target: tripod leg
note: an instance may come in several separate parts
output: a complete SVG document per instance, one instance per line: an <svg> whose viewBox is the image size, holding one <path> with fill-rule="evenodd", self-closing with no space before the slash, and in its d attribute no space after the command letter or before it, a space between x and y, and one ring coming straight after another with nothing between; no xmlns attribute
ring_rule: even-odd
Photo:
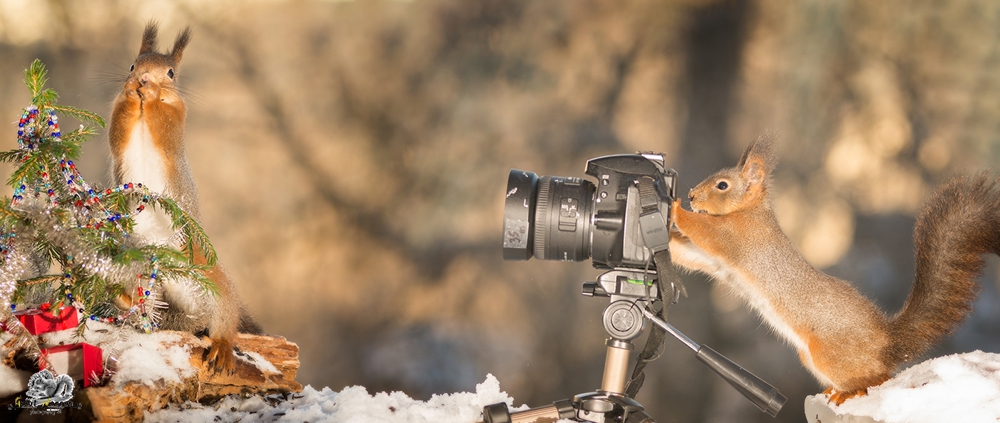
<svg viewBox="0 0 1000 423"><path fill-rule="evenodd" d="M643 411L638 411L631 413L627 419L626 419L625 423L656 423L648 414Z"/></svg>
<svg viewBox="0 0 1000 423"><path fill-rule="evenodd" d="M566 400L559 400L548 406L538 407L527 410L510 413L505 403L498 403L484 407L483 413L484 419L482 423L552 423L561 419L574 418L577 414L572 401Z"/></svg>
<svg viewBox="0 0 1000 423"><path fill-rule="evenodd" d="M560 419L558 410L555 405L535 408L524 411L511 414L511 423L554 423Z"/></svg>

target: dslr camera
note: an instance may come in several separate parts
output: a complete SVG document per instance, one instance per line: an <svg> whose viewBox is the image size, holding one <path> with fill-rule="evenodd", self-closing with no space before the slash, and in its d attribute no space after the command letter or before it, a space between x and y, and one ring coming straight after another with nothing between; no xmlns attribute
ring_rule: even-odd
<svg viewBox="0 0 1000 423"><path fill-rule="evenodd" d="M594 178L595 182L575 177L539 176L532 172L514 169L509 172L504 213L503 254L504 260L527 260L533 257L544 260L582 261L592 257L594 267L609 269L621 268L652 269L652 254L666 248L669 241L670 206L675 195L676 171L665 168L662 154L640 153L607 156L589 159L584 173Z"/></svg>

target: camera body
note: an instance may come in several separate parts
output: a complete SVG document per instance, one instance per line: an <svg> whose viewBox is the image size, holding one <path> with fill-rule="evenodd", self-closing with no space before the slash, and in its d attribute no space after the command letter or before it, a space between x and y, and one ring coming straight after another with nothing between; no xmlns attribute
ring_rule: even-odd
<svg viewBox="0 0 1000 423"><path fill-rule="evenodd" d="M665 168L663 155L644 153L640 154L602 156L588 160L584 173L596 179L596 183L577 177L539 176L532 172L514 169L509 173L505 205L503 248L505 260L527 260L533 257L544 260L582 261L592 257L594 268L654 268L651 258L654 251L665 248L669 239L670 205L675 197L676 172Z"/></svg>

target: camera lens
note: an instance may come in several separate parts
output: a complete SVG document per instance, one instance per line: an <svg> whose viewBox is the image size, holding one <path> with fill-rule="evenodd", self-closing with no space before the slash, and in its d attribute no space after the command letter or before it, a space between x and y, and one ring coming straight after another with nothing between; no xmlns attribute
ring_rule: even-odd
<svg viewBox="0 0 1000 423"><path fill-rule="evenodd" d="M595 187L590 181L571 177L538 176L531 172L512 169L509 175L505 208L504 239L504 259L509 260L527 260L533 255L539 259L550 260L583 261L591 256L592 209Z"/></svg>
<svg viewBox="0 0 1000 423"><path fill-rule="evenodd" d="M591 182L577 178L544 176L539 179L534 226L534 255L543 260L560 260L581 261L590 258L591 207L595 188Z"/></svg>

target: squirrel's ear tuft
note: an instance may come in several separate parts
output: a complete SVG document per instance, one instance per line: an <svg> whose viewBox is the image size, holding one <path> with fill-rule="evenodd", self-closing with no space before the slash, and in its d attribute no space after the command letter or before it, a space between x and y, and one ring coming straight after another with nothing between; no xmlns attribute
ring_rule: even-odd
<svg viewBox="0 0 1000 423"><path fill-rule="evenodd" d="M140 48L139 55L156 52L158 25L155 20L150 20L145 27Z"/></svg>
<svg viewBox="0 0 1000 423"><path fill-rule="evenodd" d="M745 179L752 184L765 183L776 165L777 159L772 149L772 145L775 134L772 132L767 132L761 136L746 149L737 166Z"/></svg>
<svg viewBox="0 0 1000 423"><path fill-rule="evenodd" d="M183 51L189 42L191 38L191 32L192 32L190 27L186 27L178 36L175 42L172 50L170 54L173 60L175 65L179 64L182 57Z"/></svg>

